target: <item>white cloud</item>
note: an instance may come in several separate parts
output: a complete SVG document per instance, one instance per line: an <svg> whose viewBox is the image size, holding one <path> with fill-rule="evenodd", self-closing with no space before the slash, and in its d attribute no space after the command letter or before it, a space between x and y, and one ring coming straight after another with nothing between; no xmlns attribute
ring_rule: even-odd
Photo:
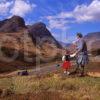
<svg viewBox="0 0 100 100"><path fill-rule="evenodd" d="M35 9L36 5L35 4L31 4L27 1L21 0L16 0L14 3L14 5L10 12L12 15L18 15L23 17L24 16L28 13L32 11L34 7Z"/></svg>
<svg viewBox="0 0 100 100"><path fill-rule="evenodd" d="M100 20L100 0L93 0L91 4L89 5L83 5L85 4L81 5L77 5L73 11L69 12L62 12L59 14L57 15L61 18L72 18L76 20L77 22L81 22L88 21Z"/></svg>
<svg viewBox="0 0 100 100"><path fill-rule="evenodd" d="M54 19L50 19L52 20L49 20L49 24L50 24L49 28L51 29L55 28L56 29L65 29L65 25L67 22L63 20Z"/></svg>
<svg viewBox="0 0 100 100"><path fill-rule="evenodd" d="M64 19L66 18L59 17L59 15L57 16L49 16L45 17L47 18L49 22L49 27L48 25L49 29L53 30L51 29L59 29L63 31L67 31L65 30L71 28L65 24L68 24L69 23L68 20Z"/></svg>
<svg viewBox="0 0 100 100"><path fill-rule="evenodd" d="M93 0L93 1L89 6L83 5L78 5L74 10L72 13L73 14L72 18L73 16L78 22L89 21L99 20L100 22L100 0Z"/></svg>
<svg viewBox="0 0 100 100"><path fill-rule="evenodd" d="M57 29L61 29L62 30L68 28L69 28L68 25L70 23L81 22L92 21L96 21L96 20L100 21L100 0L94 0L90 3L92 4L87 5L83 4L84 5L77 5L73 11L67 12L60 12L59 14L51 16L46 16L47 20L48 18L49 24L49 28L53 29L53 28Z"/></svg>
<svg viewBox="0 0 100 100"><path fill-rule="evenodd" d="M4 2L4 1L0 3L0 15L6 15L9 10L11 5L12 5L12 2Z"/></svg>
<svg viewBox="0 0 100 100"><path fill-rule="evenodd" d="M33 9L37 6L36 5L32 3L32 4L28 1L30 0L13 0L9 1L5 0L1 0L3 1L0 1L0 15L3 16L9 16L7 17L14 15L18 15L23 17L30 12L34 10Z"/></svg>

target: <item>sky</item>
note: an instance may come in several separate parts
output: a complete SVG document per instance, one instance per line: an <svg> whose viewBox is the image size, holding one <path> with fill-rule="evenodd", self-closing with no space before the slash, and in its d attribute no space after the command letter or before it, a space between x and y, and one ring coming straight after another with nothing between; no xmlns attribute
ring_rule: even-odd
<svg viewBox="0 0 100 100"><path fill-rule="evenodd" d="M38 22L42 22L46 24L47 27L54 37L59 41L61 41L67 43L74 41L76 37L75 37L77 32L81 32L84 36L85 35L91 32L100 32L100 0L0 0L0 20L1 20L12 17L13 15L17 15L23 17L27 25L28 24L33 24Z"/></svg>

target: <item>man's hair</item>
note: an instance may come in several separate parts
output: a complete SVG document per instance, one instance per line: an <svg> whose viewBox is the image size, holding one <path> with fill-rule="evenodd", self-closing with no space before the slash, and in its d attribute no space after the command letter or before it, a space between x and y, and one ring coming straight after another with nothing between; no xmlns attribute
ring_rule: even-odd
<svg viewBox="0 0 100 100"><path fill-rule="evenodd" d="M84 36L80 33L77 33L77 35L80 39L81 38Z"/></svg>

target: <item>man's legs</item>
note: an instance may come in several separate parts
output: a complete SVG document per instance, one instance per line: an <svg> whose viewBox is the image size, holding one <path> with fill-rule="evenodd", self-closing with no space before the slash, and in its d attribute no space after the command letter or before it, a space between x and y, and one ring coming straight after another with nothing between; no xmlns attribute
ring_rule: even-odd
<svg viewBox="0 0 100 100"><path fill-rule="evenodd" d="M80 76L84 76L84 65L81 65L81 71Z"/></svg>
<svg viewBox="0 0 100 100"><path fill-rule="evenodd" d="M79 72L79 68L80 64L79 66L78 62L75 70L75 73L78 73Z"/></svg>
<svg viewBox="0 0 100 100"><path fill-rule="evenodd" d="M72 72L69 74L75 74L79 72L79 64L77 63L76 69Z"/></svg>

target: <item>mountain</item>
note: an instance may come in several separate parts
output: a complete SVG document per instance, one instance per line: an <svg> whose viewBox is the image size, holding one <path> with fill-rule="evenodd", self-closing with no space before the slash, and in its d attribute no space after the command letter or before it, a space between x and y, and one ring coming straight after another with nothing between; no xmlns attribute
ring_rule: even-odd
<svg viewBox="0 0 100 100"><path fill-rule="evenodd" d="M61 46L58 42L51 34L49 30L47 29L45 24L41 22L39 22L37 23L33 24L35 25L29 26L28 27L29 34L32 38L33 42L37 42L38 45L41 45L41 42L47 42L55 44L58 48L61 48Z"/></svg>
<svg viewBox="0 0 100 100"><path fill-rule="evenodd" d="M88 48L89 51L96 55L100 55L100 32L92 32L94 33L89 33L83 38L86 40Z"/></svg>
<svg viewBox="0 0 100 100"><path fill-rule="evenodd" d="M26 66L31 64L32 66L37 64L40 63L48 62L53 61L56 59L60 59L59 58L61 55L61 51L62 47L59 43L52 35L48 29L47 29L45 24L41 22L38 22L32 25L25 25L25 22L23 18L19 16L14 16L9 19L6 19L2 21L0 21L0 41L1 45L0 60L0 67L3 66L7 66L5 67L11 66L15 67L16 66Z"/></svg>
<svg viewBox="0 0 100 100"><path fill-rule="evenodd" d="M72 44L70 43L65 43L61 41L58 42L63 46L61 47L64 47L65 48L70 46Z"/></svg>
<svg viewBox="0 0 100 100"><path fill-rule="evenodd" d="M100 32L94 32L92 33L88 33L86 36L85 34L85 39L99 39L100 37Z"/></svg>
<svg viewBox="0 0 100 100"><path fill-rule="evenodd" d="M88 47L89 50L94 49L100 49L100 32L95 32L93 33L89 33L84 37L87 43Z"/></svg>
<svg viewBox="0 0 100 100"><path fill-rule="evenodd" d="M24 29L22 28L26 28L24 19L19 16L13 16L12 18L3 20L4 21L0 21L0 32L14 32Z"/></svg>

